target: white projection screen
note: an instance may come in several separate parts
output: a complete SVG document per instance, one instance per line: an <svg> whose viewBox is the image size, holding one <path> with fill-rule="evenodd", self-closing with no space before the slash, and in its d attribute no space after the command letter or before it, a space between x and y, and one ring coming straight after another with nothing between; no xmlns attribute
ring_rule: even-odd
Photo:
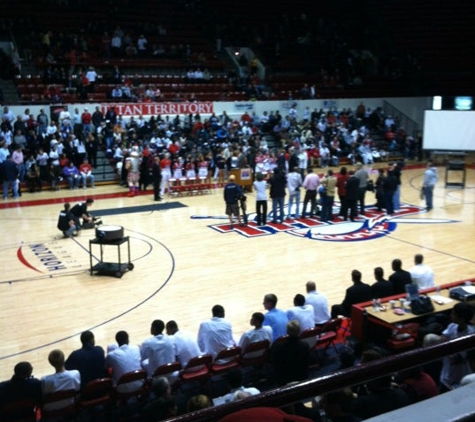
<svg viewBox="0 0 475 422"><path fill-rule="evenodd" d="M466 111L426 110L424 118L423 148L427 150L467 151L475 151L475 111Z"/></svg>

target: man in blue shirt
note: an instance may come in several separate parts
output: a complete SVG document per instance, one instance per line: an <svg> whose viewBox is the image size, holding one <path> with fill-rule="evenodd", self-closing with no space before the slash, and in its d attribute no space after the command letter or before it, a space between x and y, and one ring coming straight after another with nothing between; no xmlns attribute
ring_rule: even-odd
<svg viewBox="0 0 475 422"><path fill-rule="evenodd" d="M288 319L287 314L282 310L276 308L278 297L274 294L265 294L263 303L264 307L268 312L265 314L263 326L271 326L273 333L273 341L282 336L286 334Z"/></svg>

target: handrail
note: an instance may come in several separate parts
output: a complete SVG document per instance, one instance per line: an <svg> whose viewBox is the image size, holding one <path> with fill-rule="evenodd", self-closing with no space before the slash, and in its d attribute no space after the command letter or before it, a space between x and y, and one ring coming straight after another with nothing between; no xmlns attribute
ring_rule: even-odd
<svg viewBox="0 0 475 422"><path fill-rule="evenodd" d="M280 407L285 406L345 387L367 382L377 378L393 374L395 372L422 365L465 350L475 348L475 334L473 334L430 346L409 351L350 368L336 371L324 376L293 385L267 391L255 396L250 397L234 402L198 411L192 412L165 420L169 422L205 422L216 421L229 414L245 408L258 407Z"/></svg>
<svg viewBox="0 0 475 422"><path fill-rule="evenodd" d="M393 116L398 117L399 121L399 126L405 129L407 134L415 137L419 131L419 127L418 123L413 120L389 102L385 100L383 102L383 109L386 115L392 114Z"/></svg>

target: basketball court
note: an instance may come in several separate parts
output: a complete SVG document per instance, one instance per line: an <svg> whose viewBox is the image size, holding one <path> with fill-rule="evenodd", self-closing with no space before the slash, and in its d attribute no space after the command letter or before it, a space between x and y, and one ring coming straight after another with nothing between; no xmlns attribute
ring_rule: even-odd
<svg viewBox="0 0 475 422"><path fill-rule="evenodd" d="M415 253L423 253L426 263L433 268L437 285L473 277L475 272L475 251L472 246L475 233L475 168L469 165L465 188L446 188L444 183L445 167L439 167L439 181L434 193L434 209L428 213L419 196L425 167L416 165L404 169L400 211L389 217L373 208L374 194L367 192L367 215L354 223L337 220L324 224L315 219L295 220L259 228L254 223L255 193L248 193L247 208L250 223L248 227L231 227L225 214L221 188L212 189L210 194L166 198L161 203L153 202L153 191L128 199L125 188L117 186L102 186L95 189L24 194L18 201L9 199L0 204L3 266L0 273L1 329L4 340L0 347L0 380L10 379L16 362L27 360L33 364L35 376L40 377L53 371L46 358L53 348L61 348L67 354L80 347L79 334L85 330L93 330L97 344L105 348L112 343L117 330L128 330L132 343L138 344L150 336L150 323L155 319L176 320L180 328L196 334L201 321L210 318L212 306L219 303L224 306L237 340L248 327L251 313L263 310L262 300L265 293L275 293L278 297L278 308L290 308L296 293L305 293L305 281L315 280L318 289L327 295L330 304L339 303L351 282L350 273L355 268L362 272L364 282L373 284L373 267L382 266L386 277L391 275L391 259L401 258L404 270L411 268ZM91 274L90 267L100 261L99 246L89 244L95 237L95 230L83 230L79 236L71 239L63 238L56 226L62 203L68 201L73 204L89 197L96 199L89 211L102 218L104 225L122 226L130 242L130 258L133 268L121 277ZM104 261L116 262L117 246L105 246ZM127 250L122 246L121 259L127 261Z"/></svg>

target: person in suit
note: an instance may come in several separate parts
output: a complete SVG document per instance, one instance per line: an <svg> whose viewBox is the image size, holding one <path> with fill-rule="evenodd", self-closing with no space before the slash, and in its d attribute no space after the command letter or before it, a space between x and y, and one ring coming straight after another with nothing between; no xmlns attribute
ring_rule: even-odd
<svg viewBox="0 0 475 422"><path fill-rule="evenodd" d="M371 287L367 284L362 282L362 276L361 272L357 270L353 270L351 274L353 285L346 290L345 298L341 304L336 304L332 306L331 311L331 317L334 318L338 317L340 315L344 316L349 317L351 313L351 308L353 304L355 304L368 301L372 299Z"/></svg>
<svg viewBox="0 0 475 422"><path fill-rule="evenodd" d="M359 179L355 175L354 171L350 170L349 173L349 177L346 183L346 195L345 200L342 207L341 213L345 221L349 220L348 219L348 210L350 210L350 217L351 221L354 221L357 215L357 204L359 192Z"/></svg>
<svg viewBox="0 0 475 422"><path fill-rule="evenodd" d="M389 280L393 287L393 294L402 294L406 293L405 286L412 283L411 274L407 271L402 269L402 261L399 259L394 259L392 262L392 268L394 272L390 275Z"/></svg>
<svg viewBox="0 0 475 422"><path fill-rule="evenodd" d="M380 267L376 267L374 270L374 275L376 282L371 285L372 298L382 298L387 297L393 295L393 287L391 283L384 279L384 270Z"/></svg>
<svg viewBox="0 0 475 422"><path fill-rule="evenodd" d="M162 177L161 173L160 162L160 158L158 155L154 157L154 162L152 168L152 178L154 197L154 201L159 201L163 199L160 195L160 189Z"/></svg>

